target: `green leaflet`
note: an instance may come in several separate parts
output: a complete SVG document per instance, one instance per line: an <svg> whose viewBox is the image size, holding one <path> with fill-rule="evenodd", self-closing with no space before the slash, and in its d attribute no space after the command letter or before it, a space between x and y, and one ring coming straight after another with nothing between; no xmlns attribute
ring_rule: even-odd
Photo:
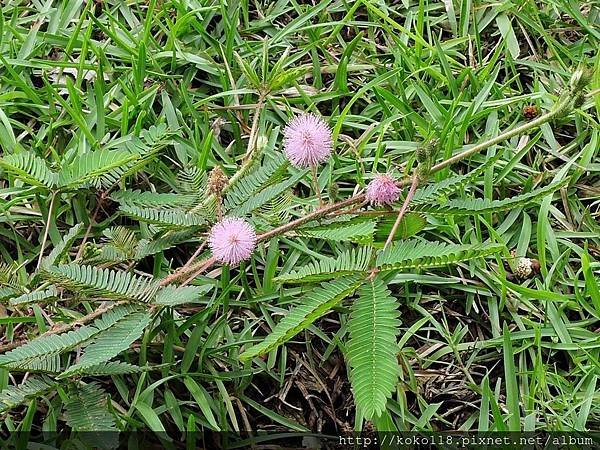
<svg viewBox="0 0 600 450"><path fill-rule="evenodd" d="M340 223L333 223L325 226L310 228L306 228L299 230L299 234L306 236L329 240L342 241L369 242L373 240L373 235L376 229L376 222L372 221L360 221L362 222Z"/></svg>
<svg viewBox="0 0 600 450"><path fill-rule="evenodd" d="M493 157L489 158L483 163L467 174L463 175L456 175L445 179L439 182L429 184L417 190L411 202L411 206L414 210L414 206L430 203L446 197L469 184L476 179L489 168L493 166L498 161L502 155L503 151L498 151Z"/></svg>
<svg viewBox="0 0 600 450"><path fill-rule="evenodd" d="M147 311L139 311L131 314L121 320L109 328L97 334L89 345L87 345L83 354L77 363L71 366L57 378L66 378L93 366L106 362L123 351L129 348L130 345L141 336L151 320L151 314Z"/></svg>
<svg viewBox="0 0 600 450"><path fill-rule="evenodd" d="M521 207L537 201L559 189L567 184L569 179L550 184L544 187L524 194L501 200L475 199L463 199L451 200L443 204L429 205L424 204L416 207L415 211L421 211L436 215L467 215L493 213Z"/></svg>
<svg viewBox="0 0 600 450"><path fill-rule="evenodd" d="M98 433L101 431L116 431L114 418L107 407L107 395L98 383L83 384L72 385L68 391L68 396L64 404L66 412L66 419L67 423L74 431L83 432L90 432L91 434L86 433L85 437L94 443L94 448L103 448L102 442L113 433ZM100 438L97 441L93 438Z"/></svg>
<svg viewBox="0 0 600 450"><path fill-rule="evenodd" d="M178 228L183 228L201 225L206 223L205 218L201 215L180 209L160 209L143 207L126 204L122 204L119 209L125 214L143 222L169 227Z"/></svg>
<svg viewBox="0 0 600 450"><path fill-rule="evenodd" d="M142 367L124 362L120 361L108 361L82 369L80 372L87 375L102 376L107 376L137 373L155 369L162 366L148 366Z"/></svg>
<svg viewBox="0 0 600 450"><path fill-rule="evenodd" d="M11 385L7 387L0 392L0 412L5 412L21 404L30 399L35 399L56 388L58 383L45 376L28 378L22 385L16 386Z"/></svg>
<svg viewBox="0 0 600 450"><path fill-rule="evenodd" d="M153 279L134 275L128 272L118 271L107 269L101 269L94 266L73 264L67 264L48 268L44 272L44 277L59 285L75 291L85 292L90 294L122 300L126 299L144 302L149 300L156 293L158 286Z"/></svg>
<svg viewBox="0 0 600 450"><path fill-rule="evenodd" d="M62 238L60 243L53 248L49 255L45 257L42 261L41 268L44 269L61 262L61 260L68 252L75 241L79 235L84 225L80 223L72 227Z"/></svg>
<svg viewBox="0 0 600 450"><path fill-rule="evenodd" d="M0 158L0 166L10 173L21 179L30 185L42 187L49 189L53 187L57 184L58 175L50 170L44 160L31 152L25 151L17 154L7 155Z"/></svg>
<svg viewBox="0 0 600 450"><path fill-rule="evenodd" d="M132 305L121 305L108 311L91 325L85 326L67 333L56 335L41 336L15 349L0 356L0 366L22 371L40 371L57 372L58 355L81 345L103 331L108 329L126 317L136 312L137 308Z"/></svg>
<svg viewBox="0 0 600 450"><path fill-rule="evenodd" d="M320 281L337 277L341 275L367 271L372 255L372 247L359 247L345 251L334 257L327 257L308 264L299 268L295 271L275 277L274 281L281 282L307 282Z"/></svg>
<svg viewBox="0 0 600 450"><path fill-rule="evenodd" d="M174 193L160 193L136 190L131 191L121 190L111 194L111 199L123 205L146 208L187 208L192 206L197 199L197 195Z"/></svg>
<svg viewBox="0 0 600 450"><path fill-rule="evenodd" d="M346 357L350 368L350 379L357 408L361 409L366 419L371 419L381 414L385 409L387 400L395 389L400 371L397 358L398 347L397 340L400 324L397 300L391 294L384 283L377 277L362 285L358 292L358 299L353 302L351 315L347 323L350 337L347 347Z"/></svg>
<svg viewBox="0 0 600 450"><path fill-rule="evenodd" d="M427 226L427 221L422 214L414 213L407 213L402 219L394 237L394 241L406 239L416 234ZM377 247L382 247L390 233L396 219L396 214L391 215L386 215L382 216L378 219L377 228L374 236L375 242L373 245Z"/></svg>
<svg viewBox="0 0 600 450"><path fill-rule="evenodd" d="M417 240L417 239L399 242L385 250L380 251L377 256L376 266L384 270L394 270L438 267L462 261L485 256L502 251L503 246L499 244L484 244L466 245L450 244L439 242L432 242Z"/></svg>
<svg viewBox="0 0 600 450"><path fill-rule="evenodd" d="M300 181L305 176L307 172L305 169L297 172L289 178L276 184L269 186L249 197L242 203L234 208L229 211L235 214L237 216L243 216L261 207L282 194Z"/></svg>
<svg viewBox="0 0 600 450"><path fill-rule="evenodd" d="M42 291L36 291L20 295L20 296L12 298L10 301L10 305L19 305L29 303L37 302L41 302L50 299L55 299L58 294L57 290L55 286L51 286L47 289Z"/></svg>
<svg viewBox="0 0 600 450"><path fill-rule="evenodd" d="M325 314L334 306L346 297L353 293L363 280L363 275L348 275L326 283L322 283L320 287L310 290L298 306L292 308L288 314L276 325L271 334L266 337L263 342L251 347L238 357L242 360L248 360L254 357L268 353L294 336L309 326L316 320Z"/></svg>
<svg viewBox="0 0 600 450"><path fill-rule="evenodd" d="M45 160L31 152L25 151L0 158L0 167L31 185L51 189L73 190L90 185L107 187L116 183L119 179L140 169L156 151L168 144L166 127L161 124L141 133L141 139L133 135L129 135L114 141L110 145L100 150L86 152L74 156L70 162L64 164L57 172L53 172L47 165Z"/></svg>
<svg viewBox="0 0 600 450"><path fill-rule="evenodd" d="M197 231L195 228L190 228L179 231L173 231L172 233L160 235L152 239L143 239L139 241L134 257L137 260L157 253L175 246L180 243L188 241L193 238Z"/></svg>
<svg viewBox="0 0 600 450"><path fill-rule="evenodd" d="M15 289L11 287L0 287L0 300L5 300L11 298L11 297L20 295L20 291L18 291Z"/></svg>
<svg viewBox="0 0 600 450"><path fill-rule="evenodd" d="M91 152L87 152L76 156L69 164L62 167L58 174L58 179L57 186L70 189L79 187L89 183L93 185L107 187L113 184L125 174L142 155L137 152L133 152L122 149L117 150L100 150Z"/></svg>
<svg viewBox="0 0 600 450"><path fill-rule="evenodd" d="M136 250L139 243L135 232L123 226L116 226L116 227L105 230L104 234L110 241L101 247L99 258L103 260L116 261L121 261L135 259Z"/></svg>
<svg viewBox="0 0 600 450"><path fill-rule="evenodd" d="M201 295L208 293L213 287L213 285L191 286L175 287L177 286L169 285L158 291L153 303L168 306L175 306L188 303L193 303L198 301Z"/></svg>
<svg viewBox="0 0 600 450"><path fill-rule="evenodd" d="M262 165L250 170L247 174L238 179L234 185L228 188L224 201L225 210L232 210L246 202L250 198L262 189L275 181L279 181L283 175L283 171L287 168L288 164L287 160L283 154L279 154L271 159L264 161Z"/></svg>
<svg viewBox="0 0 600 450"><path fill-rule="evenodd" d="M207 177L206 172L202 171L196 166L187 167L178 172L176 182L176 189L179 195L187 196L198 200L202 198L202 194L206 191Z"/></svg>

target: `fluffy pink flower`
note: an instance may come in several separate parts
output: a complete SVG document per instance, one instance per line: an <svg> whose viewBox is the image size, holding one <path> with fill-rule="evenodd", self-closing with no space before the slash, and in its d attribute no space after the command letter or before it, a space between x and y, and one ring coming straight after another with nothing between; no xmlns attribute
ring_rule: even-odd
<svg viewBox="0 0 600 450"><path fill-rule="evenodd" d="M213 226L209 234L208 242L213 255L219 262L231 265L236 265L244 260L249 259L256 246L257 238L254 229L246 220L240 218L230 217L222 220Z"/></svg>
<svg viewBox="0 0 600 450"><path fill-rule="evenodd" d="M366 200L372 204L377 205L390 204L398 200L400 193L400 189L397 185L395 179L391 176L387 174L377 174L369 184L366 189Z"/></svg>
<svg viewBox="0 0 600 450"><path fill-rule="evenodd" d="M287 157L294 166L304 168L316 165L327 160L330 156L333 145L332 140L332 132L326 122L315 114L302 114L292 119L284 129L284 149Z"/></svg>

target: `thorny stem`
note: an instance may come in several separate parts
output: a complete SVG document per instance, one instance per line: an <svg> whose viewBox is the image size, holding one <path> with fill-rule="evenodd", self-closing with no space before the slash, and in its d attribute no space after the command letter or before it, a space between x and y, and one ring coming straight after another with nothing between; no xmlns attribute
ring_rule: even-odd
<svg viewBox="0 0 600 450"><path fill-rule="evenodd" d="M498 135L433 166L429 173L434 173L500 142L542 125L561 113L571 105L571 97L563 96L551 110L535 119L520 126ZM365 193L360 193L342 201L322 207L308 214L288 223L275 228L258 236L258 241L261 242L294 229L304 224L358 203L364 201ZM211 267L216 261L214 256L194 264L185 265L160 281L158 286L165 286L174 282L186 275L194 274L194 277ZM54 327L43 335L62 333L80 325L85 324L98 317L113 307L125 302L117 302L108 305L78 319L72 323ZM398 182L398 186L406 186L414 181L414 177L408 177ZM154 309L157 305L150 307Z"/></svg>
<svg viewBox="0 0 600 450"><path fill-rule="evenodd" d="M198 269L187 278L187 280L182 283L182 287L188 284L200 274L209 267L213 265L216 261L215 257L211 257L206 260L203 263Z"/></svg>
<svg viewBox="0 0 600 450"><path fill-rule="evenodd" d="M182 269L186 269L193 261L196 257L198 257L207 244L207 240L204 240L198 247L197 249L182 268Z"/></svg>
<svg viewBox="0 0 600 450"><path fill-rule="evenodd" d="M455 155L431 167L431 173L439 171L449 166L481 151L513 137L521 134L533 128L539 127L564 111L564 109L571 103L571 98L566 95L559 99L559 102L548 112L529 122L527 122L515 128L506 131L488 140L474 146L469 149Z"/></svg>
<svg viewBox="0 0 600 450"><path fill-rule="evenodd" d="M65 333L66 332L73 329L79 325L83 325L99 317L109 310L119 305L126 304L128 301L119 301L117 302L108 302L91 313L81 317L70 323L66 324L56 325L41 335L40 337L44 337L49 335Z"/></svg>

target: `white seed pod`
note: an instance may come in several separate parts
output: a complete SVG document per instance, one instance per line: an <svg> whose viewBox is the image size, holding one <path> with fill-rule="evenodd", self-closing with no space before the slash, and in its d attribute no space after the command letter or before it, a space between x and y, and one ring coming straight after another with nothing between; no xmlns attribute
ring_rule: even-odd
<svg viewBox="0 0 600 450"><path fill-rule="evenodd" d="M529 278L533 274L534 270L533 266L533 262L530 258L522 257L519 259L516 267L514 273L518 278L524 279Z"/></svg>

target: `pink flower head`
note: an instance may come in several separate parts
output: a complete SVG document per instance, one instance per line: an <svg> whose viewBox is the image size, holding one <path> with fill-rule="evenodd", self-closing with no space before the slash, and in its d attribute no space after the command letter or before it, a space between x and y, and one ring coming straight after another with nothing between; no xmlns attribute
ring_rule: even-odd
<svg viewBox="0 0 600 450"><path fill-rule="evenodd" d="M209 234L208 242L213 255L219 262L235 266L244 260L249 259L256 246L257 238L253 227L244 219L232 217L228 217L214 225Z"/></svg>
<svg viewBox="0 0 600 450"><path fill-rule="evenodd" d="M314 114L302 114L292 119L284 129L284 149L287 157L294 166L302 168L313 166L325 161L329 158L333 146L331 129L323 119Z"/></svg>
<svg viewBox="0 0 600 450"><path fill-rule="evenodd" d="M390 204L398 200L400 193L400 189L397 185L395 179L391 176L387 174L377 174L369 184L366 189L366 200L372 204L377 205Z"/></svg>

